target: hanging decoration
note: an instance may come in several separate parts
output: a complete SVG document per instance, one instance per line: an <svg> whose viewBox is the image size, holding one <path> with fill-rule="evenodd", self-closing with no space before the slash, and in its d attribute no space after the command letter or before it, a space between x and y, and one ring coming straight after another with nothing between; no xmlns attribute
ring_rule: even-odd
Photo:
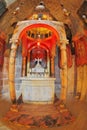
<svg viewBox="0 0 87 130"><path fill-rule="evenodd" d="M25 35L24 37L23 35L22 42L22 56L25 57L27 56L27 52L28 40Z"/></svg>
<svg viewBox="0 0 87 130"><path fill-rule="evenodd" d="M86 35L77 35L73 38L75 49L75 61L77 66L87 64L87 39Z"/></svg>
<svg viewBox="0 0 87 130"><path fill-rule="evenodd" d="M6 38L6 37L4 33L4 31L3 33L0 29L0 67L2 67L3 66L4 58L5 45L6 41L5 42Z"/></svg>

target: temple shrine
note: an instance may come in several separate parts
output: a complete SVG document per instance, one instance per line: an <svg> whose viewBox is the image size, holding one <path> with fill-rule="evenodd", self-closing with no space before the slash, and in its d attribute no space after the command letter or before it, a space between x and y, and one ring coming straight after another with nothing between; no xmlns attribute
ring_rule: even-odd
<svg viewBox="0 0 87 130"><path fill-rule="evenodd" d="M58 22L54 20L47 9L45 9L45 5L42 1L37 7L36 5L35 11L32 16L29 17L28 20L19 22L17 23L17 27L15 28L14 33L10 41L12 44L10 56L9 69L9 75L10 93L12 102L16 102L15 90L15 83L14 79L15 73L14 75L15 57L17 49L21 44L22 48L22 72L21 83L21 87L23 98L25 102L31 101L29 102L46 103L51 103L54 101L55 89L55 65L54 65L56 53L56 46L59 46L61 51L61 57L63 57L63 61L61 61L61 65L63 68L61 75L63 72L64 79L61 80L63 88L61 92L61 98L62 100L66 100L67 85L67 64L66 47L67 43L68 45L68 40L66 36L64 25L62 22Z"/></svg>
<svg viewBox="0 0 87 130"><path fill-rule="evenodd" d="M79 130L81 127L81 130L86 130L87 114L86 110L87 104L87 49L87 0L75 0L75 2L72 0L68 1L60 0L56 0L52 1L46 0L41 1L39 0L33 0L29 1L25 0L1 0L0 3L0 99L0 109L1 107L0 116L0 129L4 129L9 130L13 129L15 130L19 129L24 130L28 130L34 128L38 128L38 130L43 128L47 128L58 129L59 125L61 130L67 129L72 130Z"/></svg>

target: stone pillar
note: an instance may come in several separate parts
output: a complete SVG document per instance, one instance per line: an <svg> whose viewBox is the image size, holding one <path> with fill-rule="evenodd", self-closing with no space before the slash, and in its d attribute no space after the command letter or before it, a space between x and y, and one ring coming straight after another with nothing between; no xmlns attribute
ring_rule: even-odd
<svg viewBox="0 0 87 130"><path fill-rule="evenodd" d="M81 95L80 100L86 100L87 87L87 65L84 65L83 68L83 75L82 82Z"/></svg>
<svg viewBox="0 0 87 130"><path fill-rule="evenodd" d="M54 63L54 57L51 57L51 75L53 78L55 74Z"/></svg>
<svg viewBox="0 0 87 130"><path fill-rule="evenodd" d="M22 57L22 76L24 77L26 74L26 57Z"/></svg>
<svg viewBox="0 0 87 130"><path fill-rule="evenodd" d="M52 49L51 52L51 65L50 63L51 67L51 76L54 77L55 75L55 62L54 58L55 60L56 50L56 43L53 43Z"/></svg>
<svg viewBox="0 0 87 130"><path fill-rule="evenodd" d="M8 75L9 61L9 57L5 56L4 57L3 71L3 77L1 74L3 82L2 86L3 88L2 92L5 93L3 92L8 92L9 85L8 80Z"/></svg>
<svg viewBox="0 0 87 130"><path fill-rule="evenodd" d="M10 95L12 103L12 104L16 104L16 98L15 85L15 62L17 47L17 43L12 43L10 55L9 62L9 85L10 89L9 87L10 91Z"/></svg>
<svg viewBox="0 0 87 130"><path fill-rule="evenodd" d="M68 77L67 75L68 79L68 91L67 89L68 93L67 93L69 100L71 98L72 99L75 94L75 91L76 87L75 89L76 83L76 78L77 80L76 75L76 70L75 59L75 55L72 55L72 62L73 62L72 66L67 68Z"/></svg>
<svg viewBox="0 0 87 130"><path fill-rule="evenodd" d="M27 58L27 77L30 73L30 53L29 51Z"/></svg>
<svg viewBox="0 0 87 130"><path fill-rule="evenodd" d="M50 76L50 61L49 56L49 52L47 50L47 68L48 76Z"/></svg>
<svg viewBox="0 0 87 130"><path fill-rule="evenodd" d="M66 100L67 94L67 87L68 83L67 74L67 60L66 47L66 43L65 42L67 41L62 41L60 46L61 54L61 63L62 67L60 73L61 71L61 98L60 96L61 100Z"/></svg>

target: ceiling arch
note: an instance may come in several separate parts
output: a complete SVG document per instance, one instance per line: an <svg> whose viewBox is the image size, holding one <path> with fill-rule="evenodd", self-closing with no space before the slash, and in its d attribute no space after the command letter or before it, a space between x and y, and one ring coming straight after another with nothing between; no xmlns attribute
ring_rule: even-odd
<svg viewBox="0 0 87 130"><path fill-rule="evenodd" d="M26 20L28 21L24 21L18 22L18 23L15 29L12 37L10 42L14 42L13 43L18 40L21 40L22 36L27 33L26 32L26 31L32 28L38 27L42 27L47 28L52 31L55 35L58 41L62 40L62 39L67 41L66 36L65 30L64 26L62 22L51 21L45 20Z"/></svg>

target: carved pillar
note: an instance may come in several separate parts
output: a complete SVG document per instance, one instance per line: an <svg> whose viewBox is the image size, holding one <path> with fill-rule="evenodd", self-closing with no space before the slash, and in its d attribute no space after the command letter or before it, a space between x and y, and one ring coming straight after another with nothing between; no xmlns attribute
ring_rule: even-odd
<svg viewBox="0 0 87 130"><path fill-rule="evenodd" d="M49 56L49 52L47 50L47 68L48 76L50 76L50 61Z"/></svg>
<svg viewBox="0 0 87 130"><path fill-rule="evenodd" d="M53 45L51 53L51 76L54 77L55 75L55 63L54 58L55 60L56 50L55 52L56 48L56 43L53 43Z"/></svg>
<svg viewBox="0 0 87 130"><path fill-rule="evenodd" d="M65 42L67 41L62 41L60 46L61 52L61 63L62 67L60 73L61 71L61 98L62 100L66 100L67 94L67 87L68 83L67 72L67 61L66 48L66 43Z"/></svg>
<svg viewBox="0 0 87 130"><path fill-rule="evenodd" d="M9 62L9 85L10 89L9 87L10 91L10 95L12 103L12 104L16 104L16 98L15 85L15 60L17 48L17 43L12 43L10 55Z"/></svg>
<svg viewBox="0 0 87 130"><path fill-rule="evenodd" d="M51 57L51 75L53 78L55 74L54 65L54 57Z"/></svg>
<svg viewBox="0 0 87 130"><path fill-rule="evenodd" d="M27 77L30 73L30 52L28 53L27 62Z"/></svg>
<svg viewBox="0 0 87 130"><path fill-rule="evenodd" d="M22 76L24 77L26 74L26 57L22 57Z"/></svg>

